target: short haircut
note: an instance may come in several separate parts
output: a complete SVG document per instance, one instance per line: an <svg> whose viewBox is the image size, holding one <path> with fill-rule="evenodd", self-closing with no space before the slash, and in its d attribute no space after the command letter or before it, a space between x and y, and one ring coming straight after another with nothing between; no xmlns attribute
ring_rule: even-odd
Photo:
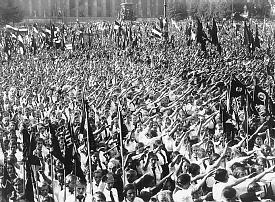
<svg viewBox="0 0 275 202"><path fill-rule="evenodd" d="M125 193L129 190L136 190L136 188L134 184L130 183L128 184L124 187L123 192Z"/></svg>
<svg viewBox="0 0 275 202"><path fill-rule="evenodd" d="M261 189L260 185L256 182L252 182L254 183L250 183L247 188L247 192L252 193L254 193L260 190Z"/></svg>
<svg viewBox="0 0 275 202"><path fill-rule="evenodd" d="M86 186L87 185L87 181L84 179L78 179L76 182L76 186L82 185Z"/></svg>
<svg viewBox="0 0 275 202"><path fill-rule="evenodd" d="M234 188L230 187L225 187L222 192L222 196L223 194L224 198L229 199L234 199L236 196L236 190Z"/></svg>
<svg viewBox="0 0 275 202"><path fill-rule="evenodd" d="M226 177L228 173L227 170L223 169L217 169L215 174L215 178L214 176L215 180L216 180L220 182L225 182L226 181Z"/></svg>
<svg viewBox="0 0 275 202"><path fill-rule="evenodd" d="M182 174L178 176L176 184L181 187L185 185L190 184L191 180L191 176L188 174Z"/></svg>
<svg viewBox="0 0 275 202"><path fill-rule="evenodd" d="M106 198L103 192L99 191L98 191L94 193L93 197L93 201L97 200L95 199L98 198L102 200L102 201L106 201Z"/></svg>

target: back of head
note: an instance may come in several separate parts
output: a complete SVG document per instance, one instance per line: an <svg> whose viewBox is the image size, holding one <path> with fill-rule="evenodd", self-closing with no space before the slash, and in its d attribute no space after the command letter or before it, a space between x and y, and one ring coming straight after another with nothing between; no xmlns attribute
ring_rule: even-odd
<svg viewBox="0 0 275 202"><path fill-rule="evenodd" d="M236 190L234 188L230 187L227 187L223 189L222 194L223 198L227 201L232 201L236 199Z"/></svg>
<svg viewBox="0 0 275 202"><path fill-rule="evenodd" d="M106 202L106 198L103 192L97 191L99 192L95 192L93 195L93 202L97 201L101 200L99 201Z"/></svg>
<svg viewBox="0 0 275 202"><path fill-rule="evenodd" d="M227 181L227 177L228 173L227 170L223 169L217 169L215 174L215 178L214 176L215 180L216 180L220 182L226 182Z"/></svg>
<svg viewBox="0 0 275 202"><path fill-rule="evenodd" d="M178 185L176 186L182 187L186 185L190 184L191 180L191 178L189 174L182 174L178 176L176 184Z"/></svg>
<svg viewBox="0 0 275 202"><path fill-rule="evenodd" d="M261 186L256 182L252 182L254 183L250 183L247 188L247 192L250 193L255 193L261 190Z"/></svg>
<svg viewBox="0 0 275 202"><path fill-rule="evenodd" d="M162 190L164 191L160 191L157 195L157 197L158 201L173 202L172 196L172 192L167 190Z"/></svg>

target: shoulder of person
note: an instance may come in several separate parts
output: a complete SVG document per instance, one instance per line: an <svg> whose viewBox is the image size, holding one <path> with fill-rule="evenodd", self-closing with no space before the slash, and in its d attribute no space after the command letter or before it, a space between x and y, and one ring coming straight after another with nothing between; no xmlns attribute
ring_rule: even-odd
<svg viewBox="0 0 275 202"><path fill-rule="evenodd" d="M144 202L143 199L139 198L140 197L135 197L134 202Z"/></svg>

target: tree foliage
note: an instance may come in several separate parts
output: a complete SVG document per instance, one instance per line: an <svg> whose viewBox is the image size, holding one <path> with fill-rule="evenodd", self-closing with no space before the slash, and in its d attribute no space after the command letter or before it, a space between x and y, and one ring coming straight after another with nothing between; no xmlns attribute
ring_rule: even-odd
<svg viewBox="0 0 275 202"><path fill-rule="evenodd" d="M195 17L197 16L206 19L210 19L214 17L220 20L224 18L231 18L233 12L236 17L243 14L245 9L247 9L249 13L250 17L261 18L265 17L269 17L270 10L270 6L267 0L258 1L254 0L246 1L248 0L186 0L186 3L181 2L171 3L169 6L169 13L170 17L180 20L186 18L187 16L191 16Z"/></svg>
<svg viewBox="0 0 275 202"><path fill-rule="evenodd" d="M185 3L179 2L175 2L177 3L170 3L168 6L169 9L168 10L169 17L175 19L177 21L185 19L187 17L188 17L187 9L187 5Z"/></svg>
<svg viewBox="0 0 275 202"><path fill-rule="evenodd" d="M0 0L0 22L3 24L7 24L12 22L13 23L20 22L22 21L24 16L23 11L20 6L18 2L19 1L13 0Z"/></svg>

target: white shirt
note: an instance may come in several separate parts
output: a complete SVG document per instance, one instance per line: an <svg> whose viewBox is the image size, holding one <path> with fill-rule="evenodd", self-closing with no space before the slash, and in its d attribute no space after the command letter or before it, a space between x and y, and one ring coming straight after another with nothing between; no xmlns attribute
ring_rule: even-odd
<svg viewBox="0 0 275 202"><path fill-rule="evenodd" d="M69 197L74 197L74 194L70 192L68 188L67 189L67 186L65 190L63 189L61 192L60 190L58 194L57 192L58 196L58 202L64 202L65 200L64 201L65 197L66 197L66 201L67 202L67 199L71 198ZM56 196L55 189L54 191L54 196ZM65 191L66 189L66 196L65 195ZM54 198L55 200L57 199L55 198Z"/></svg>
<svg viewBox="0 0 275 202"><path fill-rule="evenodd" d="M91 194L86 194L84 199L81 200L81 202L87 202L91 202L93 198ZM75 198L75 195L72 195L68 197L65 202L80 202L79 200Z"/></svg>
<svg viewBox="0 0 275 202"><path fill-rule="evenodd" d="M160 182L162 173L162 169L160 165L156 164L155 172L156 176L156 184L158 184ZM153 174L152 166L150 165L148 165L147 169L144 174L148 174L154 177L154 172Z"/></svg>
<svg viewBox="0 0 275 202"><path fill-rule="evenodd" d="M193 202L192 194L195 190L195 187L191 185L188 189L182 189L177 191L173 193L173 198L174 202Z"/></svg>
<svg viewBox="0 0 275 202"><path fill-rule="evenodd" d="M135 197L133 202L144 202L143 199L139 198L140 197ZM123 202L130 202L126 199L124 199Z"/></svg>
<svg viewBox="0 0 275 202"><path fill-rule="evenodd" d="M104 189L106 185L105 183L101 181L98 186L96 184L94 180L92 183L92 189L93 193L99 192L97 191L103 192ZM91 183L87 184L87 189L86 190L88 194L90 191L90 184Z"/></svg>
<svg viewBox="0 0 275 202"><path fill-rule="evenodd" d="M216 201L222 201L223 198L222 193L224 189L224 188L228 186L228 183L219 182L215 184L214 184L212 189L213 199Z"/></svg>
<svg viewBox="0 0 275 202"><path fill-rule="evenodd" d="M111 202L112 201L110 195L110 190L108 190L107 191L106 186L103 191L104 194L106 198L106 202ZM118 193L116 188L112 188L112 190L111 188L112 194L114 198L114 200L115 202L119 202Z"/></svg>

